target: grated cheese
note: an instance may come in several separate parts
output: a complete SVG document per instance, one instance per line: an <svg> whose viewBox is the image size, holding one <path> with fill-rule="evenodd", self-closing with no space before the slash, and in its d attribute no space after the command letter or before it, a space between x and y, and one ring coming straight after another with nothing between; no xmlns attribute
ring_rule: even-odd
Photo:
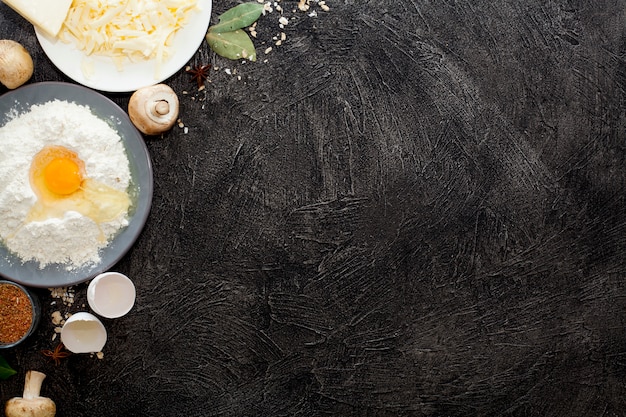
<svg viewBox="0 0 626 417"><path fill-rule="evenodd" d="M59 34L59 38L66 43L74 42L79 50L89 56L98 55L112 58L120 71L127 60L134 62L154 59L159 67L171 54L169 48L176 32L186 24L191 14L197 10L197 0L73 0L71 7Z"/></svg>

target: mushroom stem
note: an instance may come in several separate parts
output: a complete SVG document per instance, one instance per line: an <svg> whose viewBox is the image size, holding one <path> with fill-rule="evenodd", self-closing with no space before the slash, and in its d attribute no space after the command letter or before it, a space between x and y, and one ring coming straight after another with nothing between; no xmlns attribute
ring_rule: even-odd
<svg viewBox="0 0 626 417"><path fill-rule="evenodd" d="M26 373L23 395L23 398L27 399L31 399L36 398L40 396L40 392L43 381L46 377L45 374L38 371L31 370Z"/></svg>
<svg viewBox="0 0 626 417"><path fill-rule="evenodd" d="M160 100L155 102L154 101L154 105L152 111L155 116L163 116L168 114L170 110L170 108L169 103L165 100Z"/></svg>

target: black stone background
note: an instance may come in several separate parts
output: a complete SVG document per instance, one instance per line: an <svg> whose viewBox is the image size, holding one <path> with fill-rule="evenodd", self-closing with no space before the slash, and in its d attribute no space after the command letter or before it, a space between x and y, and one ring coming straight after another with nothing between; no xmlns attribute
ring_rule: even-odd
<svg viewBox="0 0 626 417"><path fill-rule="evenodd" d="M32 340L3 354L20 374L0 383L0 401L20 394L26 369L38 369L48 375L42 393L56 400L59 416L626 416L626 228L625 173L626 3L622 0L327 0L330 10L313 17L295 10L297 2L283 0L287 40L266 56L263 52L279 31L276 11L258 20L257 63L232 62L215 56L204 43L190 63L218 65L204 91L198 92L183 69L167 81L181 96L181 117L189 132L177 127L161 138L145 138L154 166L155 191L151 216L135 246L114 269L132 276L138 290L137 306L124 319L104 320L110 334L103 359L75 354L56 366L39 352L53 347L53 326L46 317ZM0 5L0 36L22 42L34 55L36 70L31 82L68 79L53 67L38 45L32 28L4 4ZM63 311L84 311L86 284L75 286L77 302ZM48 290L40 290L47 316L56 308ZM237 2L216 0L212 20ZM107 94L125 109L130 94Z"/></svg>

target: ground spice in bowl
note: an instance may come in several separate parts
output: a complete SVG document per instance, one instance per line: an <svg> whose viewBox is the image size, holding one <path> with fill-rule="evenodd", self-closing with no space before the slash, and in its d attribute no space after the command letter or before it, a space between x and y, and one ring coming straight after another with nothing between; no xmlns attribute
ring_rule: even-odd
<svg viewBox="0 0 626 417"><path fill-rule="evenodd" d="M5 281L0 281L0 348L12 347L27 337L34 329L37 323L38 315L38 306L32 296L21 286L11 282Z"/></svg>

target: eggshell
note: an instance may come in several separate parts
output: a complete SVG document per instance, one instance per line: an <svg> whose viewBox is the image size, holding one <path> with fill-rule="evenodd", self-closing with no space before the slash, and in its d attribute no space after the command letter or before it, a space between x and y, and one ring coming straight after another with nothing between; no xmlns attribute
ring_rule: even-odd
<svg viewBox="0 0 626 417"><path fill-rule="evenodd" d="M126 276L117 272L106 272L95 277L90 283L87 292L87 297L89 305L94 312L102 317L111 318L116 318L121 317L128 313L134 305L136 294L135 286L131 280Z"/></svg>
<svg viewBox="0 0 626 417"><path fill-rule="evenodd" d="M98 352L102 350L107 340L107 333L105 327L97 317L87 312L78 312L69 317L66 321L61 331L61 340L66 348L70 351L76 353L87 353Z"/></svg>

